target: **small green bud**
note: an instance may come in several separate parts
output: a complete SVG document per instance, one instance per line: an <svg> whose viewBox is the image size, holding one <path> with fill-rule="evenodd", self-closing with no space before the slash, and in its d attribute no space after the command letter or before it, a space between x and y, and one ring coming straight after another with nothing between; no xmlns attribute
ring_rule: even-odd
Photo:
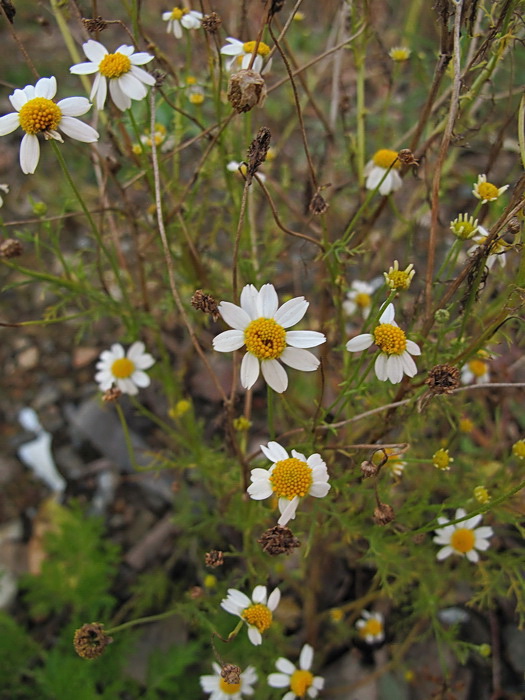
<svg viewBox="0 0 525 700"><path fill-rule="evenodd" d="M491 654L491 645L487 644L483 644L479 645L478 650L481 656L488 658Z"/></svg>
<svg viewBox="0 0 525 700"><path fill-rule="evenodd" d="M442 324L444 324L448 322L450 318L450 312L446 309L438 309L435 313L434 317L437 323Z"/></svg>
<svg viewBox="0 0 525 700"><path fill-rule="evenodd" d="M32 207L32 210L35 215L40 217L41 216L45 216L45 213L46 215L48 209L47 205L43 202L35 202Z"/></svg>

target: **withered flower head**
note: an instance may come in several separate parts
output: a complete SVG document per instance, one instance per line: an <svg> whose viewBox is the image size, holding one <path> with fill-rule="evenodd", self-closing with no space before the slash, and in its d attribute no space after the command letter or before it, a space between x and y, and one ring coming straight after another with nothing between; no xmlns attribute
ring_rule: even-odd
<svg viewBox="0 0 525 700"><path fill-rule="evenodd" d="M415 158L411 150L409 149L403 149L398 152L397 156L399 160L403 164L408 166L413 165L419 165L419 162Z"/></svg>
<svg viewBox="0 0 525 700"><path fill-rule="evenodd" d="M309 207L310 212L315 215L320 215L326 212L328 208L328 204L324 198L320 193L320 187L313 196L310 202Z"/></svg>
<svg viewBox="0 0 525 700"><path fill-rule="evenodd" d="M206 553L205 558L205 565L208 567L215 568L223 565L224 561L223 552L218 550L211 550L210 552Z"/></svg>
<svg viewBox="0 0 525 700"><path fill-rule="evenodd" d="M262 76L257 72L250 69L243 69L238 72L231 75L229 82L227 97L234 110L238 113L248 112L256 106L263 104L267 94L265 82Z"/></svg>
<svg viewBox="0 0 525 700"><path fill-rule="evenodd" d="M377 475L380 469L380 466L375 464L372 461L366 460L361 463L361 471L364 478L370 478Z"/></svg>
<svg viewBox="0 0 525 700"><path fill-rule="evenodd" d="M203 27L205 31L211 34L216 33L221 25L222 21L221 17L215 12L211 12L210 14L204 16L201 22L201 26Z"/></svg>
<svg viewBox="0 0 525 700"><path fill-rule="evenodd" d="M190 598L193 599L198 599L202 597L203 595L203 591L202 587L198 586L194 586L192 587L191 587L188 593Z"/></svg>
<svg viewBox="0 0 525 700"><path fill-rule="evenodd" d="M253 176L265 160L270 147L271 137L271 131L266 127L261 127L258 132L256 137L251 143L247 151L248 165L248 173Z"/></svg>
<svg viewBox="0 0 525 700"><path fill-rule="evenodd" d="M0 245L0 256L7 259L11 258L18 257L23 254L23 247L20 241L14 239L8 238L3 241Z"/></svg>
<svg viewBox="0 0 525 700"><path fill-rule="evenodd" d="M102 399L104 402L109 403L114 402L118 400L122 394L122 392L117 386L112 386L102 394Z"/></svg>
<svg viewBox="0 0 525 700"><path fill-rule="evenodd" d="M81 657L87 659L92 659L102 655L105 648L114 640L104 632L104 625L100 623L87 623L75 631L73 643L76 653Z"/></svg>
<svg viewBox="0 0 525 700"><path fill-rule="evenodd" d="M395 519L395 514L393 508L389 504L381 503L375 508L373 519L376 524L381 525L386 525L391 522Z"/></svg>
<svg viewBox="0 0 525 700"><path fill-rule="evenodd" d="M88 33L93 34L100 32L107 28L108 24L101 16L96 16L98 17L92 19L86 18L82 18L82 22L84 26Z"/></svg>
<svg viewBox="0 0 525 700"><path fill-rule="evenodd" d="M258 541L264 552L274 556L284 553L289 554L296 548L300 546L301 542L296 538L288 527L282 527L277 525L267 530L266 530Z"/></svg>
<svg viewBox="0 0 525 700"><path fill-rule="evenodd" d="M444 363L444 364L436 365L431 369L425 382L428 386L431 393L438 395L443 394L449 394L460 385L460 381L459 376L460 376L458 368L452 365Z"/></svg>
<svg viewBox="0 0 525 700"><path fill-rule="evenodd" d="M219 314L217 303L213 296L205 293L200 289L195 291L191 299L191 304L195 309L200 310L204 313L211 315L213 320L216 321L220 318L220 312Z"/></svg>
<svg viewBox="0 0 525 700"><path fill-rule="evenodd" d="M237 666L233 664L224 664L221 669L221 676L225 683L229 685L236 685L240 684L241 680L240 679L241 669Z"/></svg>
<svg viewBox="0 0 525 700"><path fill-rule="evenodd" d="M269 16L270 18L277 13L281 11L284 5L285 1L286 0L272 0L271 6L269 10Z"/></svg>
<svg viewBox="0 0 525 700"><path fill-rule="evenodd" d="M507 225L507 229L510 234L515 235L519 233L521 229L521 225L520 221L518 217L512 217L509 221Z"/></svg>

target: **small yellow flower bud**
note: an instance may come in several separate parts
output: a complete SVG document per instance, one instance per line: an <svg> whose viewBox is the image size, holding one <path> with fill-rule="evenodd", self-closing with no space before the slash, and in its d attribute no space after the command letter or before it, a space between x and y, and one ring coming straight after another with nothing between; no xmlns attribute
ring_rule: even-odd
<svg viewBox="0 0 525 700"><path fill-rule="evenodd" d="M525 439L521 439L514 444L512 448L512 452L514 456L521 460L525 459Z"/></svg>
<svg viewBox="0 0 525 700"><path fill-rule="evenodd" d="M436 468L444 471L446 470L450 470L450 465L454 460L449 455L448 450L441 448L432 456L432 460L433 464Z"/></svg>
<svg viewBox="0 0 525 700"><path fill-rule="evenodd" d="M480 504L485 504L491 501L491 497L488 491L484 486L481 485L474 488L473 493L475 498Z"/></svg>

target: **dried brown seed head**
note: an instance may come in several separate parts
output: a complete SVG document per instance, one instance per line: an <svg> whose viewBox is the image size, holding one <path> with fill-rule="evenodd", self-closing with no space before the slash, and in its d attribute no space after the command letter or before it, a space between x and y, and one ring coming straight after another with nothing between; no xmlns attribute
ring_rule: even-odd
<svg viewBox="0 0 525 700"><path fill-rule="evenodd" d="M109 403L114 402L118 400L122 394L122 391L117 387L113 386L104 392L102 399L105 402Z"/></svg>
<svg viewBox="0 0 525 700"><path fill-rule="evenodd" d="M444 364L436 365L431 369L425 382L428 386L431 393L438 395L445 394L449 394L460 385L460 381L459 376L460 376L458 368L452 365L446 363Z"/></svg>
<svg viewBox="0 0 525 700"><path fill-rule="evenodd" d="M415 158L411 150L409 149L403 149L398 152L397 156L399 160L403 164L408 166L413 165L419 165L419 162Z"/></svg>
<svg viewBox="0 0 525 700"><path fill-rule="evenodd" d="M395 514L393 508L389 504L381 503L375 508L373 519L376 524L381 525L385 525L391 522L395 519Z"/></svg>
<svg viewBox="0 0 525 700"><path fill-rule="evenodd" d="M237 666L233 664L224 664L221 669L221 676L225 683L231 685L237 685L240 683L240 679L241 669Z"/></svg>
<svg viewBox="0 0 525 700"><path fill-rule="evenodd" d="M277 525L265 531L258 541L264 551L273 556L285 553L290 554L294 549L299 547L301 543L293 534L289 528L283 527Z"/></svg>
<svg viewBox="0 0 525 700"><path fill-rule="evenodd" d="M369 478L373 477L377 475L381 467L368 460L366 460L361 463L361 471L364 478Z"/></svg>
<svg viewBox="0 0 525 700"><path fill-rule="evenodd" d="M206 293L199 289L195 291L191 299L191 304L194 308L212 316L213 320L216 321L220 318L220 312L219 314L217 303L213 296Z"/></svg>
<svg viewBox="0 0 525 700"><path fill-rule="evenodd" d="M93 34L103 31L107 28L108 24L101 16L96 16L98 17L92 19L86 18L82 18L82 22L84 26L88 33Z"/></svg>
<svg viewBox="0 0 525 700"><path fill-rule="evenodd" d="M324 198L320 193L320 187L312 198L309 205L309 209L312 214L316 215L320 215L326 212L328 208L328 204Z"/></svg>
<svg viewBox="0 0 525 700"><path fill-rule="evenodd" d="M269 16L270 18L277 13L281 11L284 5L285 1L286 0L272 0L271 6L269 10Z"/></svg>
<svg viewBox="0 0 525 700"><path fill-rule="evenodd" d="M20 241L14 239L8 238L3 241L0 245L0 256L7 259L21 256L23 252L23 247Z"/></svg>
<svg viewBox="0 0 525 700"><path fill-rule="evenodd" d="M104 625L100 623L87 623L75 631L73 643L76 653L83 658L88 659L92 659L101 656L106 647L114 640L104 632Z"/></svg>
<svg viewBox="0 0 525 700"><path fill-rule="evenodd" d="M243 113L249 111L258 105L262 106L267 94L265 82L261 75L254 70L243 69L236 73L232 74L229 81L227 97L234 110L238 113Z"/></svg>
<svg viewBox="0 0 525 700"><path fill-rule="evenodd" d="M520 231L521 229L521 225L520 221L518 217L512 217L509 221L507 225L507 231L513 235L517 235Z"/></svg>
<svg viewBox="0 0 525 700"><path fill-rule="evenodd" d="M270 147L271 137L271 131L266 127L261 127L258 132L256 138L251 143L247 151L248 164L247 173L253 176L257 170L264 162Z"/></svg>
<svg viewBox="0 0 525 700"><path fill-rule="evenodd" d="M223 552L218 550L211 550L210 552L206 553L205 558L205 565L208 567L215 568L223 565L224 561Z"/></svg>
<svg viewBox="0 0 525 700"><path fill-rule="evenodd" d="M205 31L211 34L216 33L221 25L222 21L221 17L215 12L211 12L210 14L204 16L202 20L201 24Z"/></svg>

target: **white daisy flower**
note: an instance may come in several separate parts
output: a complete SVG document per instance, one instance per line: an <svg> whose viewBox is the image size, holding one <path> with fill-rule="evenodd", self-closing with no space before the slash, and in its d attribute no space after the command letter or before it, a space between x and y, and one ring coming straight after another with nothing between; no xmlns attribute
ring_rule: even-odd
<svg viewBox="0 0 525 700"><path fill-rule="evenodd" d="M319 367L319 360L305 348L315 347L327 341L323 333L312 331L288 331L284 330L300 322L310 304L302 297L293 298L279 307L277 294L272 284L264 284L259 291L252 285L246 285L241 292L240 307L230 302L220 302L218 309L226 323L233 328L216 336L213 341L213 348L220 352L231 352L246 346L247 351L242 360L240 371L241 385L248 390L254 385L261 371L264 378L270 387L278 393L284 392L288 385L287 373L278 360L290 367L304 371L313 371Z"/></svg>
<svg viewBox="0 0 525 700"><path fill-rule="evenodd" d="M284 527L295 515L300 499L308 495L320 498L326 496L331 487L328 483L329 476L325 463L317 452L308 458L293 449L291 458L286 451L278 442L269 442L268 446L260 445L261 450L273 464L269 470L258 468L251 470L251 479L252 483L247 490L251 498L255 500L262 500L274 495L278 497L278 504L281 515L278 521L279 526Z"/></svg>
<svg viewBox="0 0 525 700"><path fill-rule="evenodd" d="M247 173L247 167L246 163L232 160L227 163L226 168L229 172L233 172L239 174L239 172L246 177ZM266 177L262 172L257 171L257 175L262 182L266 182Z"/></svg>
<svg viewBox="0 0 525 700"><path fill-rule="evenodd" d="M154 57L148 53L142 52L134 53L133 46L121 45L114 53L110 53L100 42L94 40L90 40L83 44L83 50L89 61L73 65L70 69L71 74L96 74L89 99L95 99L97 109L102 110L106 100L109 81L109 91L113 101L118 108L123 111L130 108L132 99L141 100L147 96L147 86L155 85L155 78L144 70L138 67L151 61Z"/></svg>
<svg viewBox="0 0 525 700"><path fill-rule="evenodd" d="M492 528L487 526L477 528L475 527L482 519L482 515L479 514L460 523L448 525L449 521L447 518L439 517L438 522L446 527L436 529L436 536L432 539L436 544L445 545L437 552L437 559L440 561L452 554L457 554L461 556L466 556L468 560L475 563L480 559L477 550L484 551L489 548L490 544L488 540L494 534ZM460 508L456 510L455 520L465 517L466 513L464 509Z"/></svg>
<svg viewBox="0 0 525 700"><path fill-rule="evenodd" d="M393 304L388 304L379 319L379 324L372 333L360 334L347 342L346 349L351 352L359 352L368 348L374 344L381 350L375 362L375 371L377 378L381 381L389 380L393 384L401 382L404 374L412 378L417 372L417 368L411 355L421 355L421 350L417 344L406 338L405 334L397 325L394 320L395 311Z"/></svg>
<svg viewBox="0 0 525 700"><path fill-rule="evenodd" d="M244 671L240 673L239 683L227 683L221 675L221 668L217 663L213 662L212 664L215 674L200 676L200 684L204 692L210 693L209 700L241 700L243 695L253 695L253 691L252 685L257 682L257 674L253 666L248 666Z"/></svg>
<svg viewBox="0 0 525 700"><path fill-rule="evenodd" d="M224 55L233 56L227 64L227 69L231 71L248 68L253 53L257 44L256 41L243 42L232 37L227 37L228 44L224 46L220 49L220 53ZM263 60L270 52L270 47L263 42L259 42L257 50L257 54L252 67L255 72L261 73L263 66Z"/></svg>
<svg viewBox="0 0 525 700"><path fill-rule="evenodd" d="M349 315L353 315L358 309L365 320L369 315L372 305L372 296L375 290L374 285L363 281L355 280L351 285L349 290L346 295L346 299L342 302L343 310Z"/></svg>
<svg viewBox="0 0 525 700"><path fill-rule="evenodd" d="M156 362L150 354L144 352L145 348L144 343L137 341L132 344L126 354L122 345L117 343L112 345L110 350L103 351L96 366L98 371L94 378L99 384L100 391L107 391L115 384L122 393L136 395L139 388L147 387L150 383L150 377L144 372Z"/></svg>
<svg viewBox="0 0 525 700"><path fill-rule="evenodd" d="M479 174L477 181L474 185L472 193L484 204L484 203L497 200L508 188L508 184L499 188L495 185L487 181L487 178L485 174Z"/></svg>
<svg viewBox="0 0 525 700"><path fill-rule="evenodd" d="M272 614L279 604L281 594L278 588L275 588L268 598L266 586L259 585L254 588L251 599L239 590L235 589L228 589L226 598L221 601L221 607L228 612L238 616L245 621L248 627L248 636L252 644L256 646L262 644L262 634L270 628L273 618Z"/></svg>
<svg viewBox="0 0 525 700"><path fill-rule="evenodd" d="M183 33L182 28L189 30L192 29L197 29L201 27L203 15L200 11L190 10L183 8L175 7L170 11L162 12L162 20L167 21L167 32L175 34L173 35L178 39L182 38Z"/></svg>
<svg viewBox="0 0 525 700"><path fill-rule="evenodd" d="M9 99L16 112L8 114L0 118L0 136L9 134L19 126L26 132L21 142L20 151L20 166L24 174L34 174L39 161L40 149L38 134L42 134L46 140L52 139L63 142L59 129L66 135L81 142L92 143L98 141L99 135L95 129L75 118L86 113L92 105L85 97L68 97L56 103L52 100L57 90L56 78L52 77L39 79L35 85L28 85L21 89L16 89Z"/></svg>
<svg viewBox="0 0 525 700"><path fill-rule="evenodd" d="M489 363L480 357L475 357L467 362L461 369L461 382L466 385L474 383L479 384L488 383L490 380L490 376Z"/></svg>
<svg viewBox="0 0 525 700"><path fill-rule="evenodd" d="M371 613L365 610L361 614L361 618L356 622L356 626L359 636L368 644L380 643L385 639L384 626L384 619L382 614L378 612Z"/></svg>
<svg viewBox="0 0 525 700"><path fill-rule="evenodd" d="M490 253L486 259L485 264L489 270L492 268L496 261L499 261L501 267L505 267L506 263L506 259L505 254L511 246L502 239L495 239L490 246ZM490 233L482 226L478 226L478 232L471 239L476 243L469 248L467 252L469 255L475 252L480 246L485 244Z"/></svg>
<svg viewBox="0 0 525 700"><path fill-rule="evenodd" d="M364 173L367 179L365 185L366 189L374 191L381 181L383 181L379 188L379 193L384 196L396 191L402 186L402 180L397 170L401 167L401 162L398 158L397 152L389 149L379 149L365 166ZM383 179L386 173L385 179Z"/></svg>
<svg viewBox="0 0 525 700"><path fill-rule="evenodd" d="M300 655L298 668L286 658L280 657L276 662L276 667L279 673L273 673L268 676L268 684L274 688L290 688L290 691L283 696L282 700L291 700L308 697L315 698L324 686L324 678L312 674L310 670L313 659L313 649L309 644L305 644L302 649Z"/></svg>
<svg viewBox="0 0 525 700"><path fill-rule="evenodd" d="M4 193L2 194L7 194L9 191L9 185L7 184L0 184L0 192ZM0 207L3 206L3 198L1 194L0 195Z"/></svg>

